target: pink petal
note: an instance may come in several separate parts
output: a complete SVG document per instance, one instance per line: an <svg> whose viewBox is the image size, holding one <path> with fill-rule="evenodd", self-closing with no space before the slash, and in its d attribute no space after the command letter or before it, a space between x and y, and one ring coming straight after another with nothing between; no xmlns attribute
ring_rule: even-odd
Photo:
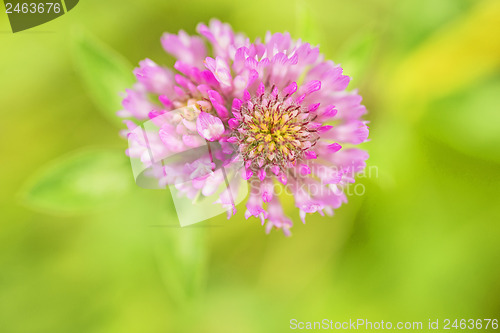
<svg viewBox="0 0 500 333"><path fill-rule="evenodd" d="M287 177L284 173L280 173L278 176L278 180L284 185L288 184L287 183Z"/></svg>
<svg viewBox="0 0 500 333"><path fill-rule="evenodd" d="M251 98L251 97L250 93L246 90L244 92L244 99L245 101L249 101Z"/></svg>
<svg viewBox="0 0 500 333"><path fill-rule="evenodd" d="M336 152L340 150L342 147L341 145L337 143L332 143L334 144L328 145L328 147L332 152Z"/></svg>
<svg viewBox="0 0 500 333"><path fill-rule="evenodd" d="M304 164L301 164L299 167L300 174L304 176L310 174L311 172L311 171L308 165Z"/></svg>
<svg viewBox="0 0 500 333"><path fill-rule="evenodd" d="M317 80L315 80L308 82L308 83L301 87L301 92L306 93L304 94L308 95L316 91L320 90L321 86L321 81Z"/></svg>
<svg viewBox="0 0 500 333"><path fill-rule="evenodd" d="M285 88L284 87L283 93L284 91L285 96L289 96L293 94L297 91L297 84L298 83L294 82L290 84L290 85Z"/></svg>
<svg viewBox="0 0 500 333"><path fill-rule="evenodd" d="M242 105L242 101L236 98L233 100L232 107L232 111L235 112L240 111Z"/></svg>
<svg viewBox="0 0 500 333"><path fill-rule="evenodd" d="M263 169L259 169L258 174L259 179L262 181L265 179L266 175L266 171Z"/></svg>
<svg viewBox="0 0 500 333"><path fill-rule="evenodd" d="M337 114L337 110L336 110L334 105L331 105L327 107L321 116L323 118L332 118Z"/></svg>
<svg viewBox="0 0 500 333"><path fill-rule="evenodd" d="M247 180L251 178L253 176L253 172L249 169L244 169L243 175L243 179Z"/></svg>
<svg viewBox="0 0 500 333"><path fill-rule="evenodd" d="M231 118L230 120L229 118L228 124L231 129L233 129L237 128L240 122L235 118Z"/></svg>
<svg viewBox="0 0 500 333"><path fill-rule="evenodd" d="M314 112L319 108L320 104L321 103L315 103L317 104L313 104L308 107L308 111L310 112Z"/></svg>
<svg viewBox="0 0 500 333"><path fill-rule="evenodd" d="M304 151L304 155L306 159L315 159L317 158L317 154L313 151L309 150L305 152Z"/></svg>
<svg viewBox="0 0 500 333"><path fill-rule="evenodd" d="M328 131L334 127L330 125L325 125L319 128L318 129L318 133L324 133Z"/></svg>
<svg viewBox="0 0 500 333"><path fill-rule="evenodd" d="M224 132L224 126L222 122L219 118L209 114L205 112L201 112L198 118L196 123L197 127L196 127L199 134L207 140L210 141L215 141L221 138L221 137Z"/></svg>
<svg viewBox="0 0 500 333"><path fill-rule="evenodd" d="M257 94L259 97L263 95L265 91L265 87L263 83L261 82L259 85L259 86L257 90Z"/></svg>

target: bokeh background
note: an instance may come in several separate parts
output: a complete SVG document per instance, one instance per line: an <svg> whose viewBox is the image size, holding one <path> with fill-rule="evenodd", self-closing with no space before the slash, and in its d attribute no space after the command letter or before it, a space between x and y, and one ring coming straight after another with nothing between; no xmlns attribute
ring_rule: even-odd
<svg viewBox="0 0 500 333"><path fill-rule="evenodd" d="M88 0L55 21L21 33L12 34L5 13L0 14L0 217L0 332L288 332L290 319L312 321L327 318L339 321L360 318L376 321L418 321L500 317L500 1L445 0L275 1L93 1ZM159 63L172 64L174 60L163 52L159 40L163 32L183 29L193 34L197 22L206 22L214 16L255 38L268 31L289 33L317 45L327 57L342 65L353 79L349 88L358 88L369 111L371 141L363 145L371 154L368 165L379 171L359 180L366 188L364 196L354 196L330 218L313 216L303 226L290 202L288 211L294 218L293 237L287 238L277 231L267 235L256 219L244 220L242 204L237 217L228 221L222 216L189 228L179 228L168 192L142 189L134 185L127 159L123 154L127 143L118 136L119 125L105 110L117 102L105 94L121 84L115 74L147 57Z"/></svg>

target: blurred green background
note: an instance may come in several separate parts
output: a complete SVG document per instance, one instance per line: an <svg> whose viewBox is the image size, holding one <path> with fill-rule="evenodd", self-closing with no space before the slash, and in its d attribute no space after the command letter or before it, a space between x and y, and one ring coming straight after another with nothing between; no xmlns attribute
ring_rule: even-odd
<svg viewBox="0 0 500 333"><path fill-rule="evenodd" d="M111 2L107 1L83 1L71 12L54 21L27 31L12 35L6 14L0 14L0 156L0 332L286 332L293 317L300 321L366 319L373 321L418 321L500 317L500 2L463 0L371 1L314 0L301 2L257 0L239 3L229 0ZM172 64L174 60L164 53L159 42L162 32L193 31L198 22L206 22L214 16L255 38L268 31L289 33L317 45L327 58L341 64L353 79L349 88L358 88L368 108L372 141L363 145L371 154L367 164L378 171L358 181L366 186L365 196L354 196L330 218L311 216L303 226L291 204L288 213L294 217L293 237L287 238L277 231L266 236L256 219L244 220L242 204L236 217L228 221L222 216L189 228L179 228L167 191L144 190L134 185L127 158L122 154L128 143L119 137L116 122L101 112L107 101L98 95L114 87L108 77L147 57L159 63Z"/></svg>

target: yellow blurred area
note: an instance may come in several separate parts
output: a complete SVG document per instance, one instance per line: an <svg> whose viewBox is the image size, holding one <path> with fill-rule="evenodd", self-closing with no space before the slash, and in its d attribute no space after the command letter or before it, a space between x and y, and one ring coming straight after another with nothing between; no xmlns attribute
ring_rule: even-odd
<svg viewBox="0 0 500 333"><path fill-rule="evenodd" d="M395 98L401 103L417 100L421 103L446 95L465 87L475 84L481 78L496 70L500 67L500 1L481 1L466 14L462 15L435 33L400 63L396 68L391 87L394 91Z"/></svg>

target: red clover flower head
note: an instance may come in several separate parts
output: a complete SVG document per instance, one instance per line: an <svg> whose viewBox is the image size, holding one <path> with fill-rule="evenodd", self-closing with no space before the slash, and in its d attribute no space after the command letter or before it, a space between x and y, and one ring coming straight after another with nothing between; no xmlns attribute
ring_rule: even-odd
<svg viewBox="0 0 500 333"><path fill-rule="evenodd" d="M285 187L294 198L303 222L307 213L333 214L333 210L347 201L342 185L353 182L355 174L363 170L368 154L355 146L367 140L368 134L367 122L360 119L366 112L357 91L346 91L349 81L340 66L324 59L318 48L298 40L293 40L288 33L267 33L264 40L256 39L253 43L241 33L235 33L229 25L213 19L208 26L201 24L196 29L201 36L191 36L181 30L178 34L165 34L161 40L164 49L177 59L173 69L165 68L148 59L141 62L134 72L138 82L124 94L123 109L117 114L126 119L128 130L124 132L132 143L127 151L129 156L139 158L146 165L153 165L151 154L161 158L209 144L213 149L210 156L200 155L189 161L162 164L152 172L161 185L173 185L188 198L213 195L221 187L228 185L216 168L238 166L240 175L250 186L250 195L246 205L246 218L253 216L258 217L268 232L274 228L282 229L287 236L293 223L284 213L279 200L280 188ZM134 133L136 123L152 120L158 129L148 131L149 141ZM228 209L228 218L237 211L226 189L219 194L216 203ZM210 43L211 55L207 51L206 42Z"/></svg>

